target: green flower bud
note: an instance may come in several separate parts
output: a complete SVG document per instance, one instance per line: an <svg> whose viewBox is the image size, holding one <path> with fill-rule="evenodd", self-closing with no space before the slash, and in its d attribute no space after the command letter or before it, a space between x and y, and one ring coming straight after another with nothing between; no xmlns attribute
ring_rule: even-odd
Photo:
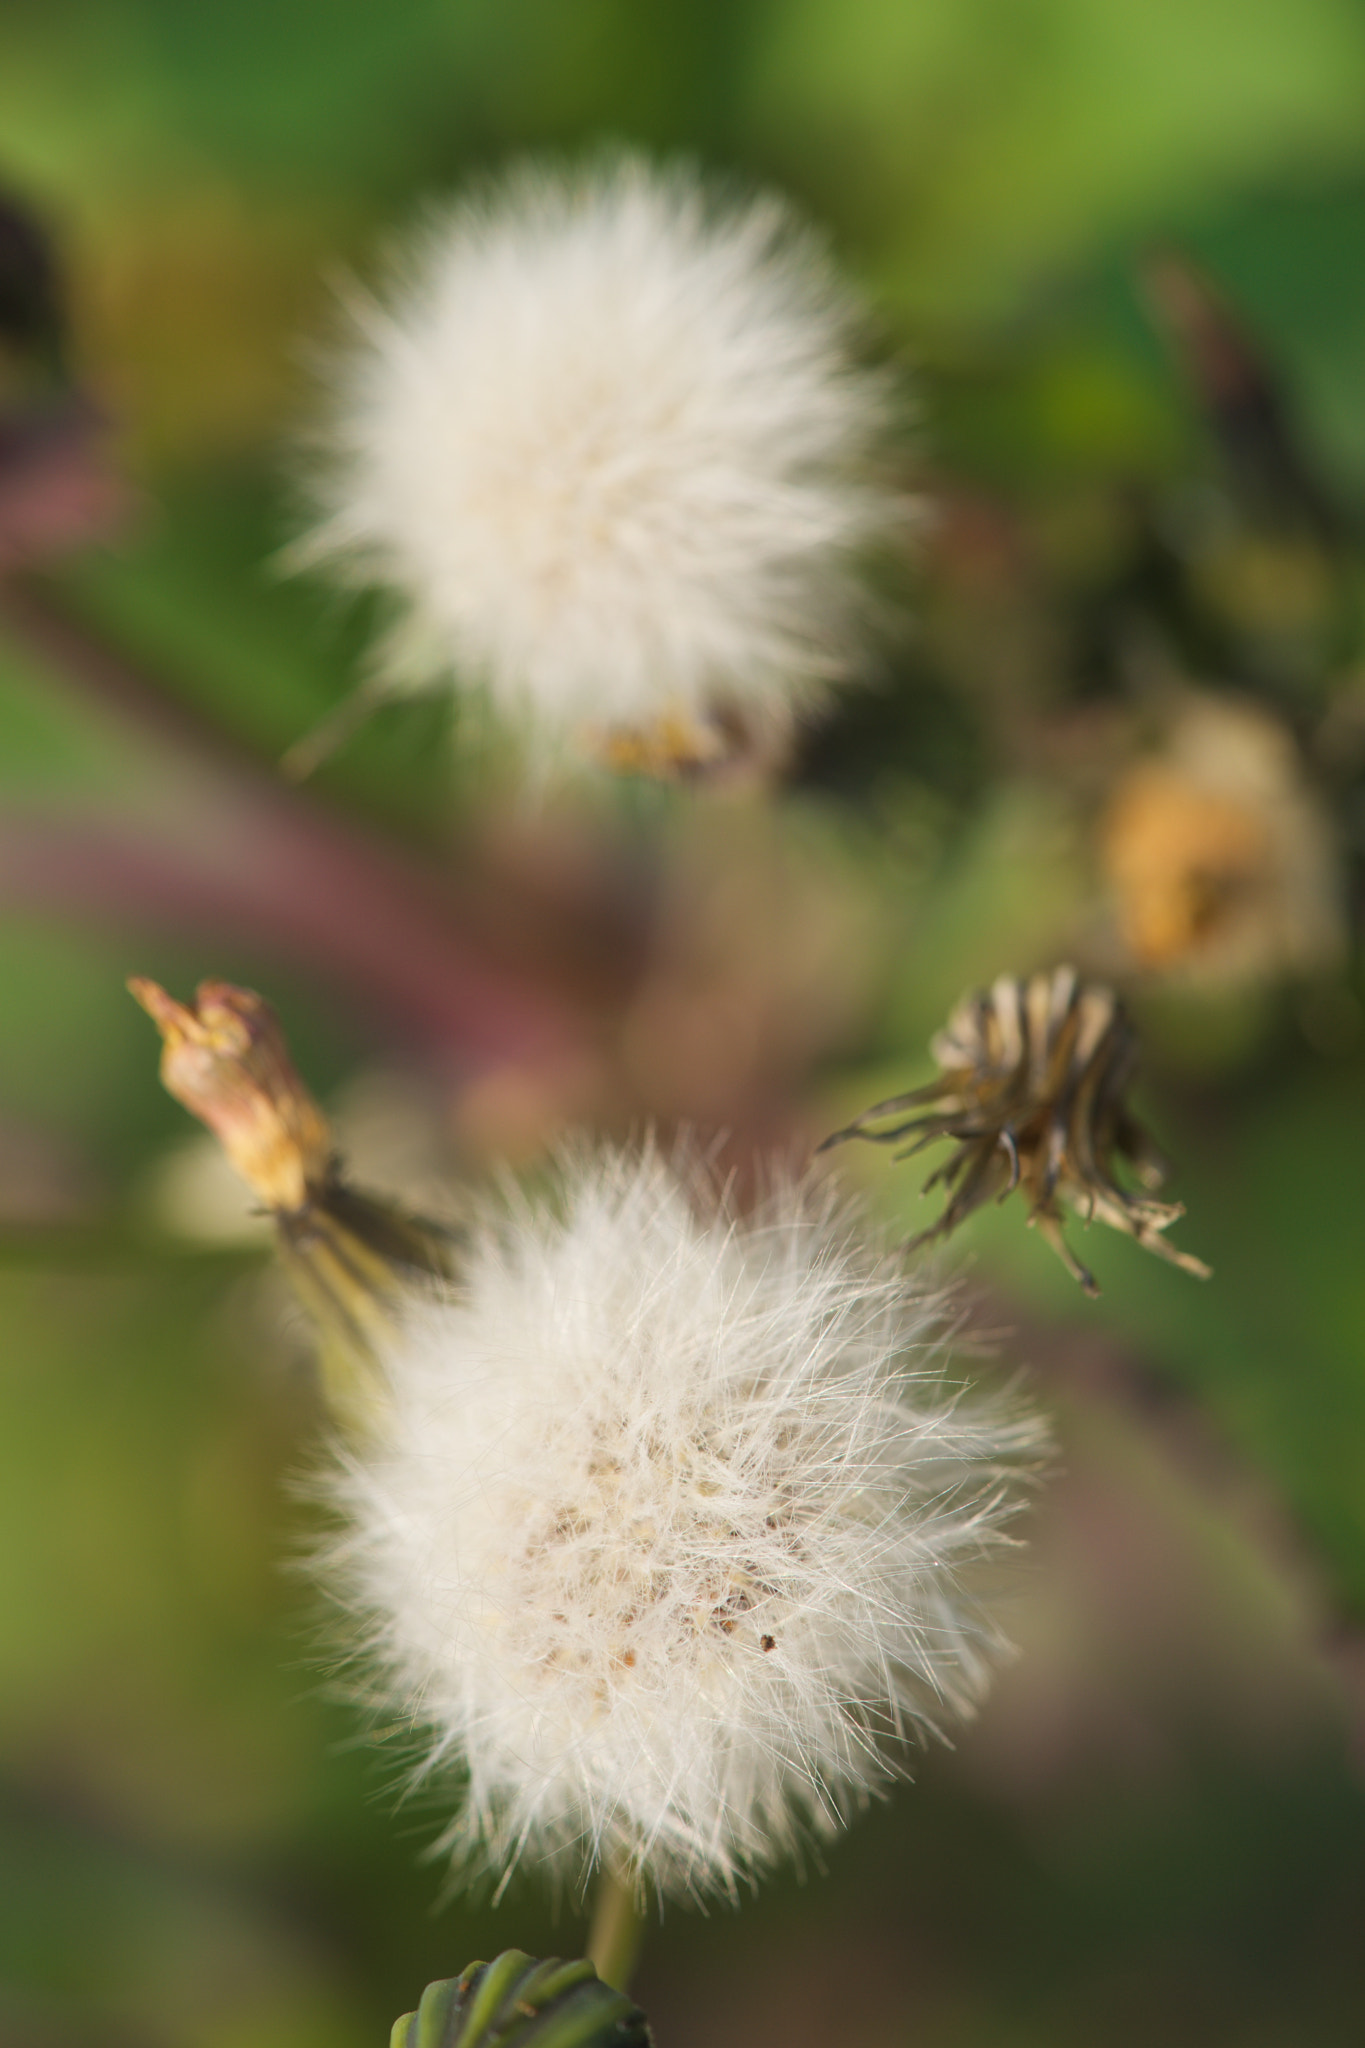
<svg viewBox="0 0 1365 2048"><path fill-rule="evenodd" d="M399 2018L392 2031L390 2048L651 2048L653 2038L643 2013L626 1995L602 1983L590 1961L535 1960L519 1950L508 1950L490 1963L474 1962L458 1977L429 1984L416 2011Z"/></svg>

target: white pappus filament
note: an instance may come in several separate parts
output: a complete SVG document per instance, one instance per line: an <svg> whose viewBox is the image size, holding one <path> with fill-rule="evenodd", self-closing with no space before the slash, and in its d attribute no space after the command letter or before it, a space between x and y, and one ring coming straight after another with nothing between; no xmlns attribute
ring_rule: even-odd
<svg viewBox="0 0 1365 2048"><path fill-rule="evenodd" d="M947 1387L933 1351L940 1306L818 1181L778 1180L757 1211L740 1215L704 1171L649 1147L566 1154L553 1198L503 1200L475 1232L459 1289L413 1311L389 1361L392 1413L373 1443L340 1461L329 1486L342 1526L324 1566L342 1607L360 1619L380 1698L422 1732L425 1774L462 1764L469 1777L448 1846L504 1870L524 1855L579 1873L603 1855L666 1892L733 1891L737 1879L794 1847L804 1826L829 1832L893 1773L899 1736L971 1710L1002 1640L959 1576L997 1546L1048 1441L1044 1423L1013 1397L969 1397Z"/></svg>
<svg viewBox="0 0 1365 2048"><path fill-rule="evenodd" d="M337 351L312 480L318 519L294 559L326 561L353 581L387 587L400 607L378 663L395 688L452 681L483 688L498 711L545 741L673 716L695 721L728 711L760 723L790 720L858 661L868 610L859 556L904 532L908 501L889 482L884 448L896 408L888 376L858 360L859 311L816 240L775 197L718 201L691 172L624 155L576 168L523 164L452 205L414 240L382 302L358 301L347 343Z"/></svg>

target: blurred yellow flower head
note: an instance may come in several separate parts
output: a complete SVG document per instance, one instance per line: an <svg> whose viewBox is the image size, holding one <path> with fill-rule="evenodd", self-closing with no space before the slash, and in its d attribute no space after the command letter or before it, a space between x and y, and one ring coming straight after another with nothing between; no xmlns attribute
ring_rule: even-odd
<svg viewBox="0 0 1365 2048"><path fill-rule="evenodd" d="M1209 981L1235 981L1311 971L1338 958L1344 939L1341 879L1330 823L1304 775L1292 735L1270 713L1239 701L1192 695L1172 722L1163 751L1129 769L1116 787L1101 826L1101 857L1115 904L1120 941L1137 966Z"/></svg>

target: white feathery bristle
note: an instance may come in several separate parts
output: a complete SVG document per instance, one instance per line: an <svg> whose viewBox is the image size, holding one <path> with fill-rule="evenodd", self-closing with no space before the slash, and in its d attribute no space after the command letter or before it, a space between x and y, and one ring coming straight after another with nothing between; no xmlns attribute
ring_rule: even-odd
<svg viewBox="0 0 1365 2048"><path fill-rule="evenodd" d="M781 1181L757 1213L740 1216L704 1172L644 1150L566 1155L553 1202L507 1201L476 1229L460 1291L414 1310L390 1360L393 1412L377 1441L339 1462L328 1488L343 1526L323 1565L341 1606L361 1622L378 1705L422 1734L421 1778L463 1765L468 1787L444 1846L504 1872L525 1855L578 1877L601 1858L668 1893L723 1889L796 1846L804 1828L830 1833L896 1770L896 1739L972 1709L1003 1640L958 1575L998 1546L1048 1440L1044 1424L1014 1398L961 1398L933 1362L940 1305L867 1237L821 1183Z"/></svg>
<svg viewBox="0 0 1365 2048"><path fill-rule="evenodd" d="M553 740L675 716L692 723L728 711L779 727L851 667L866 636L858 557L905 527L908 505L886 482L881 452L895 407L890 379L856 361L857 309L813 236L772 196L722 204L691 174L626 156L576 170L524 165L450 208L413 246L386 304L355 307L350 347L340 352L313 485L322 519L294 558L329 561L355 581L388 587L403 602L399 622L379 656L388 683L401 688L448 680L484 686L498 712Z"/></svg>

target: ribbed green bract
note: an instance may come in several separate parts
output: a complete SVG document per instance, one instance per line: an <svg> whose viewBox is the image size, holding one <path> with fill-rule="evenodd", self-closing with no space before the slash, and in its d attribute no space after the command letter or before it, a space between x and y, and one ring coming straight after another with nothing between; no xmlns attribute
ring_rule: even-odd
<svg viewBox="0 0 1365 2048"><path fill-rule="evenodd" d="M429 1984L415 2013L400 2017L392 2031L390 2048L652 2048L653 2038L643 2013L626 1995L602 1983L590 1961L535 1960L521 1951L509 1950L490 1963L474 1962L458 1977Z"/></svg>

